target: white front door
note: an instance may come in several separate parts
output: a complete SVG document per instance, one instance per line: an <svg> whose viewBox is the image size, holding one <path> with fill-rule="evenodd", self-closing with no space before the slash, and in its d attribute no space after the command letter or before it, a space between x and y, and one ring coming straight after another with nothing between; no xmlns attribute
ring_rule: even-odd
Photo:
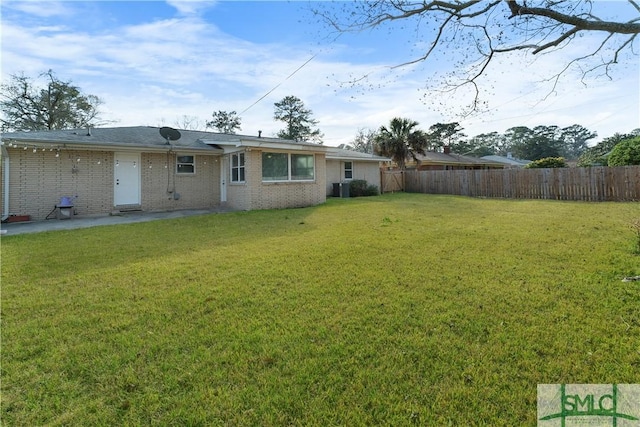
<svg viewBox="0 0 640 427"><path fill-rule="evenodd" d="M140 166L140 155L137 153L115 153L114 176L114 206L127 205L141 205Z"/></svg>

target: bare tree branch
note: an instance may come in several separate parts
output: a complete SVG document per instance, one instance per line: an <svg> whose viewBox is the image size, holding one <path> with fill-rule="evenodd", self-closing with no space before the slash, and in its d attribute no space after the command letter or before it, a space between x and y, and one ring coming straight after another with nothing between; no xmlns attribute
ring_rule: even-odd
<svg viewBox="0 0 640 427"><path fill-rule="evenodd" d="M421 23L426 18L431 25L421 27L416 37L427 36L429 40L424 54L388 68L395 69L432 59L438 55L447 55L453 45L456 49L461 43L477 47L478 57L466 51L461 55L450 76L458 78L459 82L443 79L446 86L457 88L469 84L473 86L475 93L474 106L478 106L479 81L499 55L526 50L534 54L547 54L580 42L577 36L585 33L602 34L599 43L590 52L568 61L559 73L551 77L554 92L561 76L574 67L581 70L583 79L596 70L604 69L604 75L609 76L610 67L619 62L628 51L634 56L634 44L640 31L640 3L636 0L628 0L628 8L639 13L618 22L600 18L594 4L588 0L494 0L489 2L480 0L455 1L436 0L432 1L408 0L376 0L345 3L341 13L315 11L339 32L362 31L401 21ZM466 68L465 76L459 72ZM353 79L354 84L359 80Z"/></svg>
<svg viewBox="0 0 640 427"><path fill-rule="evenodd" d="M509 18L529 15L541 17L545 17L557 22L574 26L579 30L596 31L602 31L621 34L635 34L640 33L640 25L632 22L625 23L598 20L593 20L584 19L574 15L564 14L548 8L531 8L523 5L519 5L516 0L505 0L507 3L512 14Z"/></svg>

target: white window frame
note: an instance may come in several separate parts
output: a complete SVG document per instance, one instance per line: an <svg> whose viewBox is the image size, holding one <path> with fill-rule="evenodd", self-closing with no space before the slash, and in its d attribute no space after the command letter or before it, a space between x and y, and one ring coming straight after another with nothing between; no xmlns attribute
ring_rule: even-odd
<svg viewBox="0 0 640 427"><path fill-rule="evenodd" d="M195 175L196 171L196 156L189 154L176 154L176 174L183 175ZM191 166L194 170L189 172L180 171L180 166ZM179 161L183 157L192 157L192 162Z"/></svg>
<svg viewBox="0 0 640 427"><path fill-rule="evenodd" d="M244 152L240 152L238 153L232 153L230 161L230 182L235 183L246 183L246 157ZM237 172L237 179L234 179L234 170L238 171ZM234 158L238 159L237 160L237 166L234 166ZM242 177L244 179L239 179Z"/></svg>
<svg viewBox="0 0 640 427"><path fill-rule="evenodd" d="M288 153L266 151L262 153L262 159L264 159L264 156L270 154L286 154L287 158L287 178L277 180L265 179L264 175L262 175L262 182L266 183L281 182L314 182L316 178L316 167L315 154L298 153L294 153L286 152ZM311 178L301 179L292 179L292 155L308 156L312 158L313 164L313 175ZM264 168L261 173L264 174Z"/></svg>
<svg viewBox="0 0 640 427"><path fill-rule="evenodd" d="M343 170L343 174L344 180L353 180L353 162L351 161L345 161L344 164ZM347 177L347 172L351 173L349 177ZM350 166L350 168L347 168L347 164L351 165Z"/></svg>

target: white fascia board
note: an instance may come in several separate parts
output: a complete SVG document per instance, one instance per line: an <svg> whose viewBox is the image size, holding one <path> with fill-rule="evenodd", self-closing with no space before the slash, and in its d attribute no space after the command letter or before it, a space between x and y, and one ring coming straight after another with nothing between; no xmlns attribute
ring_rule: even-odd
<svg viewBox="0 0 640 427"><path fill-rule="evenodd" d="M329 148L318 144L298 143L288 143L268 141L244 140L232 142L226 142L202 140L205 144L214 144L224 147L225 153L229 153L235 151L240 148L252 148L274 150L286 152L296 151L300 151L318 153L327 153Z"/></svg>
<svg viewBox="0 0 640 427"><path fill-rule="evenodd" d="M392 160L387 158L373 157L356 157L336 155L327 154L327 160L341 160L352 161L375 162L389 162Z"/></svg>
<svg viewBox="0 0 640 427"><path fill-rule="evenodd" d="M2 140L4 145L16 143L19 147L30 146L42 147L45 146L60 149L75 149L91 151L121 151L144 152L159 152L178 151L188 153L206 154L217 155L223 154L224 150L211 147L207 148L187 147L168 145L157 145L135 144L137 145L112 143L106 144L89 144L81 142L64 141L37 140L6 138Z"/></svg>

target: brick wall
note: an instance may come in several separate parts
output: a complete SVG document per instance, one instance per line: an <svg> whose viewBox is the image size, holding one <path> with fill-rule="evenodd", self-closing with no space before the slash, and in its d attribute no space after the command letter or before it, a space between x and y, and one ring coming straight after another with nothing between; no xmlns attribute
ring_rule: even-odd
<svg viewBox="0 0 640 427"><path fill-rule="evenodd" d="M30 215L34 221L44 219L55 207L63 196L73 197L75 210L80 215L90 215L111 211L113 198L113 153L107 152L73 150L53 151L39 149L35 154L31 148L25 150L21 148L13 149L8 148L10 163L9 215ZM1 185L4 192L4 181ZM4 172L0 179L4 180ZM2 205L2 212L6 211ZM4 205L4 196L1 201Z"/></svg>
<svg viewBox="0 0 640 427"><path fill-rule="evenodd" d="M250 193L248 181L235 183L231 182L230 169L229 170L230 155L226 155L224 164L225 168L225 177L227 184L227 206L236 210L248 210L251 208L250 201ZM249 179L248 173L250 169L255 161L245 152L245 180Z"/></svg>
<svg viewBox="0 0 640 427"><path fill-rule="evenodd" d="M277 209L310 206L326 202L326 171L325 156L321 154L315 154L315 180L311 182L262 182L262 150L253 149L246 153L245 159L249 159L245 166L247 179L250 184L247 189L249 193L249 209Z"/></svg>
<svg viewBox="0 0 640 427"><path fill-rule="evenodd" d="M39 149L35 154L32 149L8 148L10 163L10 189L9 214L30 215L33 220L42 220L53 210L63 196L74 197L74 210L78 216L105 215L114 210L114 153L105 151L63 150L59 152ZM175 175L175 155L163 153L142 153L140 157L141 197L141 210L146 211L189 209L210 209L220 205L220 171L223 159L220 155L195 155L195 175ZM227 176L227 200L230 207L243 210L302 207L315 205L325 202L327 188L325 155L315 154L315 180L311 182L262 182L262 150L251 149L246 152L245 161L246 184L232 184Z"/></svg>
<svg viewBox="0 0 640 427"><path fill-rule="evenodd" d="M175 173L176 167L176 158L174 154L160 153L143 153L141 157L142 168L141 172L142 192L142 209L146 211L176 210L183 209L205 209L217 207L220 203L220 156L200 155L195 155L195 175L179 175ZM174 196L179 194L179 198Z"/></svg>
<svg viewBox="0 0 640 427"><path fill-rule="evenodd" d="M59 152L39 149L34 154L33 149L7 148L10 161L9 213L15 215L30 215L33 220L44 220L64 195L74 197L74 209L76 214L81 216L107 214L114 209L114 153L105 151L63 150ZM169 171L175 171L175 156L170 156L168 165L166 153L142 153L141 158L142 209L147 211L162 210L212 208L219 205L220 195L219 175L220 171L220 156L196 155L196 175L175 177L175 191L180 194L180 199L176 200L167 193L167 181ZM4 193L4 183L0 182L0 185ZM2 172L0 180L5 178ZM0 202L4 204L4 196Z"/></svg>

